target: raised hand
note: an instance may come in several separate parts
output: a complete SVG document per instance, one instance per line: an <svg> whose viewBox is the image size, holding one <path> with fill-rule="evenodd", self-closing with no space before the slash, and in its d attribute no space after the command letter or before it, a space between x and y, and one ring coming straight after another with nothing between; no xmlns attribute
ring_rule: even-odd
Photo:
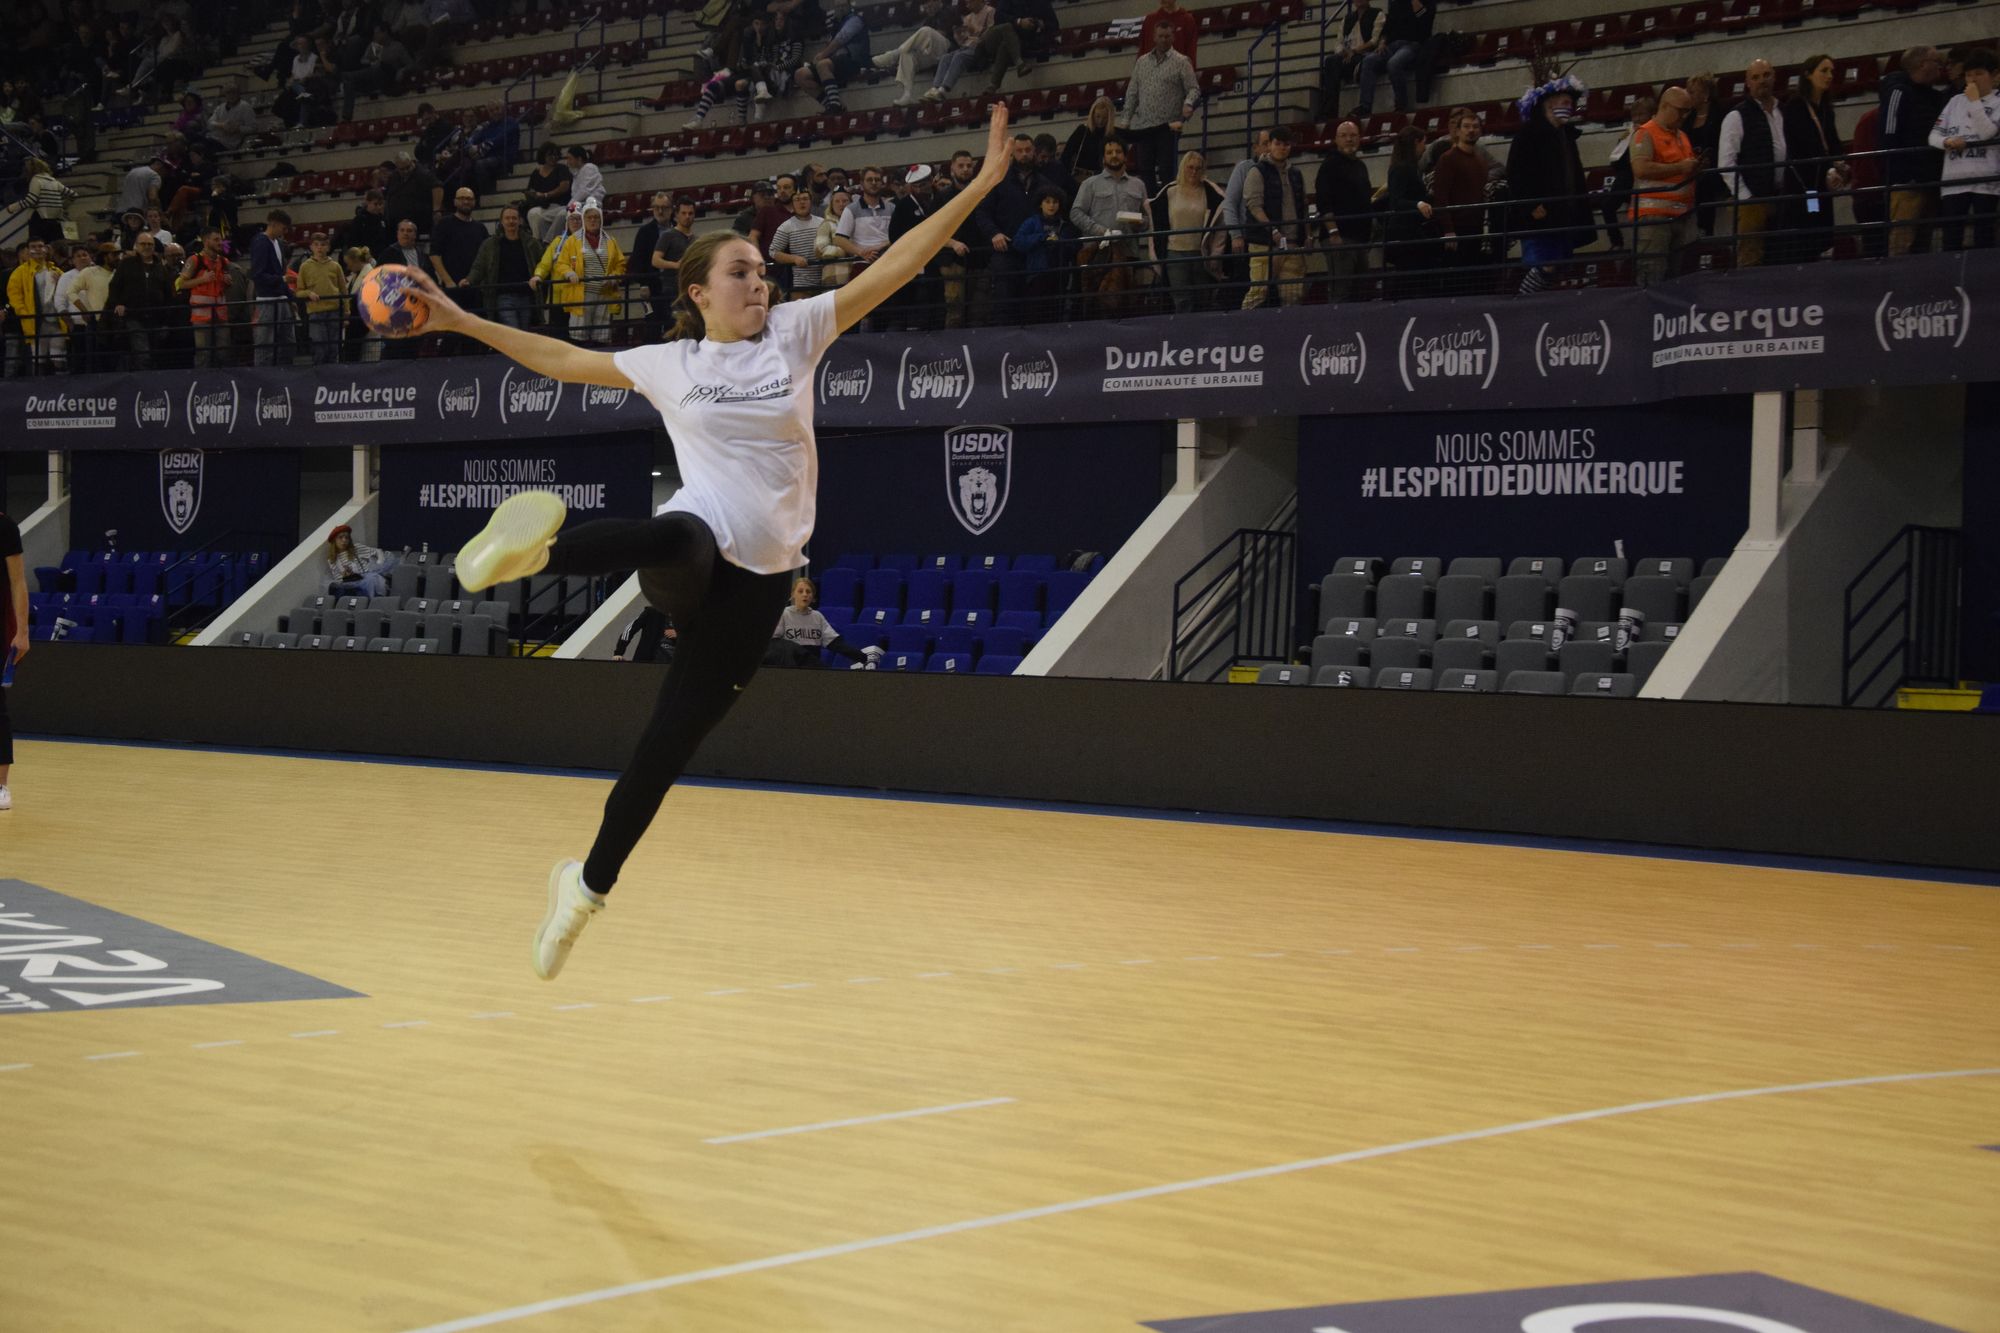
<svg viewBox="0 0 2000 1333"><path fill-rule="evenodd" d="M471 317L447 296L430 275L411 269L411 285L423 298L430 308L430 331L445 332L464 327Z"/></svg>
<svg viewBox="0 0 2000 1333"><path fill-rule="evenodd" d="M1009 166L1009 125L1010 115L1007 104L997 100L991 108L986 149L981 171L977 181L989 190L1004 178Z"/></svg>

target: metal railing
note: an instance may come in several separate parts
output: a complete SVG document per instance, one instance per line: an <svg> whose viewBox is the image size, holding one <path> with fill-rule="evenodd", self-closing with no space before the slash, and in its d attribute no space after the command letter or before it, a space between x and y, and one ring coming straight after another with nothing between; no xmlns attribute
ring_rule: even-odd
<svg viewBox="0 0 2000 1333"><path fill-rule="evenodd" d="M1958 678L1961 621L1960 588L1962 567L1961 540L1958 530L1911 525L1904 527L1848 584L1844 597L1843 654L1843 701L1847 706L1880 707L1894 702L1898 690L1909 685L1953 685Z"/></svg>
<svg viewBox="0 0 2000 1333"><path fill-rule="evenodd" d="M1223 677L1229 668L1243 662L1288 662L1296 617L1296 535L1288 531L1243 528L1216 547L1176 582L1167 679L1213 681Z"/></svg>

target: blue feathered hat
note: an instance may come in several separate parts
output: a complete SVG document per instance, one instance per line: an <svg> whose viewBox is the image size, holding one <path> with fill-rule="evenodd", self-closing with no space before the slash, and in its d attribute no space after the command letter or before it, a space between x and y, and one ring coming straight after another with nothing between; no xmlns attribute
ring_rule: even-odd
<svg viewBox="0 0 2000 1333"><path fill-rule="evenodd" d="M1588 90L1585 84L1573 74L1567 73L1526 91L1516 103L1522 121L1530 120L1542 100L1550 96L1566 92L1580 101L1586 94Z"/></svg>

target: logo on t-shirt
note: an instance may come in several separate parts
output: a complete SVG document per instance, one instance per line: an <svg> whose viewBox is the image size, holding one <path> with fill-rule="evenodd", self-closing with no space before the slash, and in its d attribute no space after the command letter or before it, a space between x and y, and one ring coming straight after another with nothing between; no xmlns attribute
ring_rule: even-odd
<svg viewBox="0 0 2000 1333"><path fill-rule="evenodd" d="M786 399L792 395L793 385L791 374L787 373L744 389L724 384L695 384L680 399L680 406L701 405L718 405Z"/></svg>
<svg viewBox="0 0 2000 1333"><path fill-rule="evenodd" d="M163 515L176 535L185 535L198 515L202 495L205 457L201 449L162 449L158 455L159 495Z"/></svg>
<svg viewBox="0 0 2000 1333"><path fill-rule="evenodd" d="M945 432L948 501L956 518L972 535L987 533L1003 511L1010 490L1012 432L1008 427L994 425L958 426Z"/></svg>

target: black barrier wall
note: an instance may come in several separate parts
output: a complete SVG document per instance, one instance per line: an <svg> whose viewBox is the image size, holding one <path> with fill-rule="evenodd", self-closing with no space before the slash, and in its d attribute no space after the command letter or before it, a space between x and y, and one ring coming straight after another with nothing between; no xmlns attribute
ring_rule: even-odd
<svg viewBox="0 0 2000 1333"><path fill-rule="evenodd" d="M2000 870L1992 813L2000 807L2000 719L1985 716L1638 700L1606 700L876 673L764 672L696 757L697 776L1459 829ZM612 663L414 659L395 655L88 646L37 644L10 701L21 732L603 769L621 766L656 692L660 668Z"/></svg>
<svg viewBox="0 0 2000 1333"><path fill-rule="evenodd" d="M985 422L1022 423L1596 406L1773 390L1998 379L1983 294L2000 290L2000 252L1970 252L1699 275L1647 289L1593 289L1520 298L1306 306L1190 319L1169 317L940 333L844 335L828 353L815 380L818 425L873 430ZM278 444L379 444L571 435L654 425L658 414L635 392L557 383L490 356L315 367L54 377L0 382L0 448L215 448Z"/></svg>

